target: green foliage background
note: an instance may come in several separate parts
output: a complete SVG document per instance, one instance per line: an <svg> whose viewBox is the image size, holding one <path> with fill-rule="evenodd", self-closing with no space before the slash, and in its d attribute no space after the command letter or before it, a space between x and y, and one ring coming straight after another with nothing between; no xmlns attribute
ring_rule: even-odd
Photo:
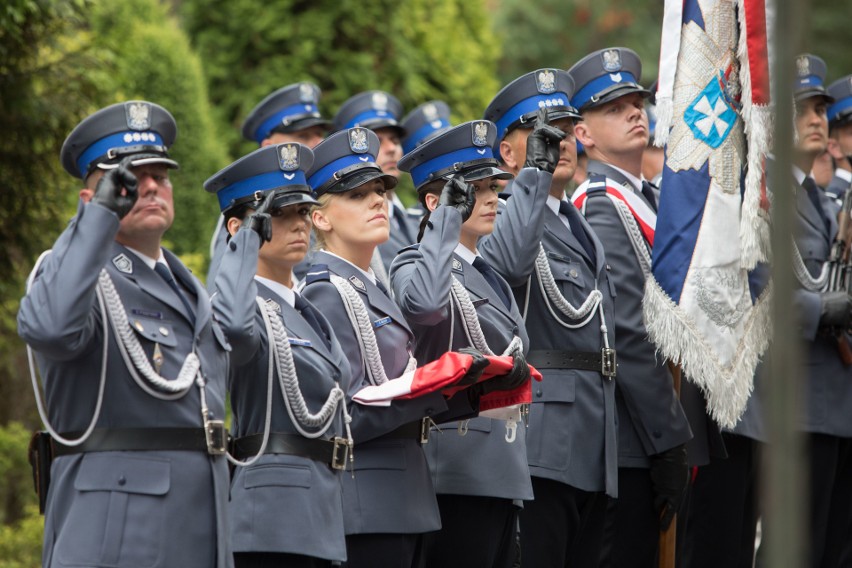
<svg viewBox="0 0 852 568"><path fill-rule="evenodd" d="M26 276L39 252L50 247L75 209L79 183L60 167L57 157L64 138L83 117L108 104L134 98L152 100L168 108L176 117L180 131L172 153L182 166L173 176L177 217L165 243L200 275L206 274L207 247L217 213L215 198L202 191L203 181L229 162L256 148L239 137L239 126L253 106L270 92L294 81L311 80L323 89L321 108L328 118L347 97L366 89L385 89L398 96L407 110L429 99L442 99L451 106L455 123L477 118L502 84L531 69L548 66L567 68L589 51L611 45L631 46L643 58L645 83L656 75L663 2L652 0L308 0L5 0L0 8L0 188L0 392L0 567L30 567L39 565L42 526L25 457L30 432L39 427L26 368L25 348L17 336L15 319ZM852 71L852 51L847 49L852 3L812 0L806 50L820 55L829 63L829 82ZM410 181L402 187L403 199L412 202Z"/></svg>

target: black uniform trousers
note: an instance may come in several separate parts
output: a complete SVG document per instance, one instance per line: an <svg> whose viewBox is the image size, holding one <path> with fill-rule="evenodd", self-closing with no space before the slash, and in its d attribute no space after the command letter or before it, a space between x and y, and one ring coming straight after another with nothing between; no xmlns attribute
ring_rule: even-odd
<svg viewBox="0 0 852 568"><path fill-rule="evenodd" d="M852 439L822 434L809 434L810 450L811 540L811 566L818 568L835 568L852 566Z"/></svg>
<svg viewBox="0 0 852 568"><path fill-rule="evenodd" d="M709 464L699 467L692 485L684 544L683 568L752 568L754 561L756 525L759 515L759 473L762 444L750 438L731 433L722 433L728 454L728 458L712 459Z"/></svg>
<svg viewBox="0 0 852 568"><path fill-rule="evenodd" d="M656 562L660 528L659 515L653 504L653 495L649 468L639 468L619 467L618 472L618 498L608 500L600 562L601 568L654 568Z"/></svg>
<svg viewBox="0 0 852 568"><path fill-rule="evenodd" d="M347 562L342 565L348 568L375 568L380 566L390 568L420 568L422 564L422 534L403 534L368 533L368 534L346 535Z"/></svg>
<svg viewBox="0 0 852 568"><path fill-rule="evenodd" d="M517 556L516 539L518 508L510 499L461 495L438 494L437 499L440 510L442 529L424 536L426 568L511 568Z"/></svg>
<svg viewBox="0 0 852 568"><path fill-rule="evenodd" d="M534 476L531 478L535 499L525 503L520 515L521 555L521 566L528 567L560 568L565 567L577 568L596 567L598 564L608 498L604 492L588 492L554 480Z"/></svg>
<svg viewBox="0 0 852 568"><path fill-rule="evenodd" d="M301 555L282 553L246 552L234 552L234 562L235 568L279 568L283 567L292 568L330 568L340 564L333 564L327 560Z"/></svg>

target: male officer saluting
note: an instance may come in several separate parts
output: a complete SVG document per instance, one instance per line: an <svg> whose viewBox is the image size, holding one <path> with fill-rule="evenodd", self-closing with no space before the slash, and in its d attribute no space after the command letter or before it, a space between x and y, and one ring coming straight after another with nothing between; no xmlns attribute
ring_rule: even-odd
<svg viewBox="0 0 852 568"><path fill-rule="evenodd" d="M330 121L323 118L318 107L321 90L314 84L307 81L284 86L270 94L255 106L244 121L241 131L245 140L256 141L259 147L275 144L295 142L312 148L324 139L331 125ZM220 216L211 243L211 259L207 282L211 284L215 278L215 272L220 264L227 233L224 223L224 217ZM296 271L298 276L302 277L309 263L307 258Z"/></svg>
<svg viewBox="0 0 852 568"><path fill-rule="evenodd" d="M481 254L509 282L525 318L530 339L529 363L541 371L545 381L534 385L526 443L535 499L525 504L520 516L521 556L525 566L595 566L600 545L608 495L616 497L617 477L614 378L613 294L606 270L604 251L588 224L564 195L576 167L576 143L573 135L574 121L579 115L569 102L575 86L565 70L540 69L521 76L500 91L485 110L485 118L498 124L497 150L507 169L517 177L506 187L512 193L496 222L494 232L480 243Z"/></svg>
<svg viewBox="0 0 852 568"><path fill-rule="evenodd" d="M633 51L623 48L608 48L587 55L569 70L575 84L572 102L584 119L575 126L576 137L584 146L589 158L588 179L572 196L572 201L582 211L603 245L615 292L615 331L618 366L615 395L618 414L618 498L608 515L605 539L605 566L651 566L655 558L660 528L667 528L679 507L688 480L685 444L691 437L690 428L673 386L671 374L647 336L642 314L642 302L646 275L650 268L650 258L656 214L656 198L652 186L641 179L642 156L648 142L648 119L644 109L644 99L650 93L638 84L641 71L641 61Z"/></svg>
<svg viewBox="0 0 852 568"><path fill-rule="evenodd" d="M398 162L403 156L402 138L407 134L399 122L404 109L397 98L387 92L375 90L356 94L343 103L334 118L334 129L337 131L359 126L372 130L379 138L380 146L376 161L384 173L399 179L400 173ZM386 192L389 204L390 239L378 247L371 265L377 276L385 284L389 283L387 275L392 261L401 249L416 242L419 218L409 214L394 190L390 189ZM377 262L379 255L381 262Z"/></svg>
<svg viewBox="0 0 852 568"><path fill-rule="evenodd" d="M150 102L132 101L109 106L84 119L65 140L60 157L67 172L85 181L76 215L37 268L18 315L18 333L35 350L45 389L47 416L42 417L51 433L54 460L50 471L51 485L47 495L43 558L44 566L224 567L232 565L224 513L228 495L228 470L224 454L224 407L228 344L211 315L210 301L202 285L172 253L161 248L161 238L173 221L173 197L168 171L178 165L166 154L176 135L176 122L166 109Z"/></svg>

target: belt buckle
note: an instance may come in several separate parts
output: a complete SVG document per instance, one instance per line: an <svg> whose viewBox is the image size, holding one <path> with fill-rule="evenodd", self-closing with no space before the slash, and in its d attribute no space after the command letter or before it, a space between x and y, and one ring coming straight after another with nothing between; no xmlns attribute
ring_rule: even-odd
<svg viewBox="0 0 852 568"><path fill-rule="evenodd" d="M429 442L431 427L435 422L429 417L425 417L421 420L420 429L420 434L419 441L421 445Z"/></svg>
<svg viewBox="0 0 852 568"><path fill-rule="evenodd" d="M351 446L348 440L342 437L335 437L332 439L333 445L331 464L332 469L341 471L345 470Z"/></svg>
<svg viewBox="0 0 852 568"><path fill-rule="evenodd" d="M213 455L225 455L227 446L227 434L223 420L205 420L205 434L207 450L208 454Z"/></svg>
<svg viewBox="0 0 852 568"><path fill-rule="evenodd" d="M601 372L604 377L612 378L616 376L617 361L616 358L616 350L612 348L602 348L601 353Z"/></svg>

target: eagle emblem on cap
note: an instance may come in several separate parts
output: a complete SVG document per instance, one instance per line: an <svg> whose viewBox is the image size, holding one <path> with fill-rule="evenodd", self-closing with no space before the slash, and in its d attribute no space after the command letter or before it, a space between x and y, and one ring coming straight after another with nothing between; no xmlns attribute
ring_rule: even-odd
<svg viewBox="0 0 852 568"><path fill-rule="evenodd" d="M536 76L537 89L539 93L546 94L553 93L556 89L556 83L554 70L546 69L538 72Z"/></svg>
<svg viewBox="0 0 852 568"><path fill-rule="evenodd" d="M603 66L606 71L611 73L619 70L622 68L622 64L619 51L614 49L610 49L602 52Z"/></svg>
<svg viewBox="0 0 852 568"><path fill-rule="evenodd" d="M797 64L797 72L800 77L804 77L810 74L810 64L809 60L807 56L801 56L797 58L796 66Z"/></svg>
<svg viewBox="0 0 852 568"><path fill-rule="evenodd" d="M280 144L278 151L280 168L285 171L292 171L299 168L299 148L297 144Z"/></svg>
<svg viewBox="0 0 852 568"><path fill-rule="evenodd" d="M364 128L356 127L349 130L349 144L352 151L356 153L365 153L369 148L367 137L367 132Z"/></svg>
<svg viewBox="0 0 852 568"><path fill-rule="evenodd" d="M382 92L377 92L372 95L372 105L375 110L382 111L387 111L388 105L388 98L386 94Z"/></svg>
<svg viewBox="0 0 852 568"><path fill-rule="evenodd" d="M300 97L300 101L304 103L310 103L314 101L314 89L312 85L307 83L301 83L299 86Z"/></svg>
<svg viewBox="0 0 852 568"><path fill-rule="evenodd" d="M475 146L486 146L487 142L488 124L483 121L477 121L472 124L472 141Z"/></svg>
<svg viewBox="0 0 852 568"><path fill-rule="evenodd" d="M139 102L125 103L126 119L128 127L133 130L147 130L151 128L151 107L149 103Z"/></svg>
<svg viewBox="0 0 852 568"><path fill-rule="evenodd" d="M423 108L423 115L426 121L430 122L435 121L438 117L438 113L437 109L435 105L431 103L427 103Z"/></svg>

